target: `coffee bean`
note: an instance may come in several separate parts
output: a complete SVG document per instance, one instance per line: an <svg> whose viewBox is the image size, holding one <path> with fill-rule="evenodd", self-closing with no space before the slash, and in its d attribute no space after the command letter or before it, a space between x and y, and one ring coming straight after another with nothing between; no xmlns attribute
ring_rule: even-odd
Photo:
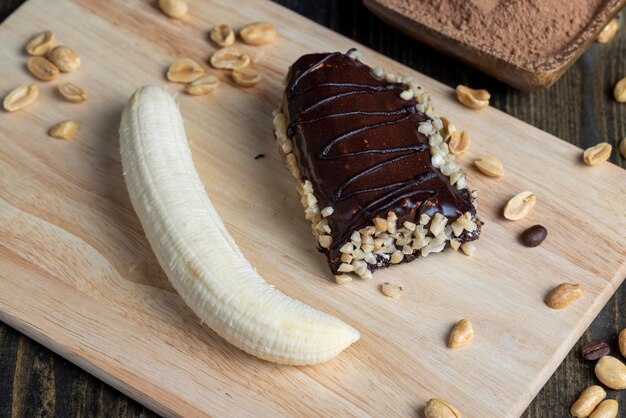
<svg viewBox="0 0 626 418"><path fill-rule="evenodd" d="M547 236L547 229L540 225L534 225L523 232L521 236L521 240L524 245L528 247L535 247L540 245L544 241Z"/></svg>
<svg viewBox="0 0 626 418"><path fill-rule="evenodd" d="M585 360L592 361L597 360L602 357L610 353L610 349L606 342L599 340L594 340L584 344L582 348L582 355Z"/></svg>

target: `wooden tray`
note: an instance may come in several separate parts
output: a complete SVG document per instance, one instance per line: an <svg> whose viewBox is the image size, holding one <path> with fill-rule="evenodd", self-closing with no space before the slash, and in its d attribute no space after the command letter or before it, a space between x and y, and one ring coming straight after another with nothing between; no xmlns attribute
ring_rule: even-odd
<svg viewBox="0 0 626 418"><path fill-rule="evenodd" d="M79 71L42 84L38 103L18 114L0 113L0 319L160 413L169 416L414 416L432 396L449 399L471 418L519 416L626 275L626 171L609 163L594 168L583 165L577 148L494 109L472 111L458 104L449 88L361 46L367 63L416 76L432 94L436 109L472 133L473 145L459 161L467 170L469 184L480 191L479 213L486 224L473 258L450 251L374 273L374 279L340 286L332 282L322 255L316 252L291 177L282 164L273 139L271 113L282 94L281 82L289 65L300 55L312 51L346 51L356 43L265 0L190 0L190 15L184 21L170 21L144 0L30 0L0 26L0 96L18 84L34 82L24 69L23 45L32 35L46 28L54 31L60 41L76 48L84 63ZM254 54L264 82L251 89L236 88L227 78L213 95L201 97L178 96L196 164L208 193L243 252L266 279L285 292L346 321L362 332L362 339L332 362L314 367L286 367L263 362L234 349L201 324L173 290L158 265L129 201L120 166L117 132L121 110L136 86L147 84L165 85L175 94L182 86L164 82L163 71L177 58L190 57L202 62L215 50L205 39L210 26L227 22L236 27L258 19L275 23L281 38L265 48L240 47ZM542 299L553 286L565 280L584 284L586 296L564 311L549 310ZM538 204L528 219L510 223L499 216L504 202L515 192L528 189L538 194ZM477 334L473 344L459 352L444 347L451 326L462 317L472 320ZM489 151L502 159L507 175L498 181L478 174L471 166L471 160ZM518 233L534 223L544 223L550 234L543 246L530 250L517 243ZM63 102L54 89L62 81L72 81L89 89L90 101L80 105ZM45 134L52 124L70 118L81 124L78 138L70 143L53 139ZM403 283L406 292L400 300L385 299L378 288L385 280Z"/></svg>
<svg viewBox="0 0 626 418"><path fill-rule="evenodd" d="M418 40L490 75L518 89L530 91L549 87L561 77L564 73L582 54L596 38L599 33L626 3L626 0L606 0L588 26L570 42L568 46L559 52L544 64L538 66L538 70L516 65L470 44L461 42L431 28L414 21L395 11L381 4L380 0L362 0L366 7L373 13L386 22Z"/></svg>

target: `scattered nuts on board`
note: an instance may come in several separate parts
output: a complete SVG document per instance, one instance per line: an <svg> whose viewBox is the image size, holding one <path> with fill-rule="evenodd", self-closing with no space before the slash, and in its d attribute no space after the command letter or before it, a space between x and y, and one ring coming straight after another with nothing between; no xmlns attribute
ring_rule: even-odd
<svg viewBox="0 0 626 418"><path fill-rule="evenodd" d="M623 78L617 82L614 88L614 96L616 101L622 103L626 102L626 77L624 78Z"/></svg>
<svg viewBox="0 0 626 418"><path fill-rule="evenodd" d="M381 290L384 295L391 298L396 298L400 297L403 291L403 287L389 282L384 282L381 286Z"/></svg>
<svg viewBox="0 0 626 418"><path fill-rule="evenodd" d="M238 85L242 87L251 87L259 83L261 79L260 75L257 71L250 67L245 67L241 69L235 69L231 75L234 82Z"/></svg>
<svg viewBox="0 0 626 418"><path fill-rule="evenodd" d="M204 95L216 90L220 83L219 78L211 74L207 74L190 83L186 85L185 90L189 94L195 96Z"/></svg>
<svg viewBox="0 0 626 418"><path fill-rule="evenodd" d="M172 18L178 19L182 17L187 14L188 10L188 6L186 0L159 0L159 7L163 13Z"/></svg>
<svg viewBox="0 0 626 418"><path fill-rule="evenodd" d="M499 159L493 156L489 155L484 155L478 160L474 161L475 166L479 169L480 172L488 176L493 177L500 177L504 175L503 166Z"/></svg>
<svg viewBox="0 0 626 418"><path fill-rule="evenodd" d="M277 35L276 29L272 24L264 22L258 22L247 25L241 29L239 34L243 42L247 44L256 46L268 44L274 41Z"/></svg>
<svg viewBox="0 0 626 418"><path fill-rule="evenodd" d="M513 220L519 220L527 216L535 205L536 203L536 197L531 191L525 191L518 194L509 200L505 206L503 211L503 215L506 219Z"/></svg>
<svg viewBox="0 0 626 418"><path fill-rule="evenodd" d="M589 418L616 418L618 415L618 402L612 399L608 399L601 402L593 412L589 416Z"/></svg>
<svg viewBox="0 0 626 418"><path fill-rule="evenodd" d="M618 390L626 389L626 366L621 361L614 357L608 355L600 358L595 367L595 373L597 378L607 387Z"/></svg>
<svg viewBox="0 0 626 418"><path fill-rule="evenodd" d="M461 418L460 412L453 406L447 402L436 398L434 398L427 401L424 412L426 418Z"/></svg>
<svg viewBox="0 0 626 418"><path fill-rule="evenodd" d="M345 274L341 274L343 275L336 275L335 278L337 284L344 285L349 283L353 280L352 279L349 275Z"/></svg>
<svg viewBox="0 0 626 418"><path fill-rule="evenodd" d="M481 109L487 107L489 104L490 95L487 91L482 89L478 90L476 89L472 89L466 86L462 85L458 85L456 88L456 94L459 101L466 106L473 109Z"/></svg>
<svg viewBox="0 0 626 418"><path fill-rule="evenodd" d="M606 43L613 39L617 32L619 27L619 23L617 19L613 18L603 29L600 33L596 39L597 42L602 43Z"/></svg>
<svg viewBox="0 0 626 418"><path fill-rule="evenodd" d="M605 399L607 394L603 388L597 385L592 385L583 390L577 400L572 405L570 409L570 414L576 418L586 418L590 415L600 402Z"/></svg>
<svg viewBox="0 0 626 418"><path fill-rule="evenodd" d="M51 81L57 78L60 72L58 67L57 67L51 62L45 58L40 56L34 56L29 59L27 63L27 67L33 76L43 81Z"/></svg>
<svg viewBox="0 0 626 418"><path fill-rule="evenodd" d="M188 58L184 58L177 61L170 66L167 72L167 79L172 82L183 83L190 83L201 77L205 71L196 61Z"/></svg>
<svg viewBox="0 0 626 418"><path fill-rule="evenodd" d="M250 61L250 57L246 54L244 54L235 48L230 47L226 48L222 48L213 54L210 59L210 63L214 68L221 69L229 69L227 70L241 69L249 65Z"/></svg>
<svg viewBox="0 0 626 418"><path fill-rule="evenodd" d="M39 94L39 89L37 85L33 84L27 86L23 85L16 88L9 93L4 99L3 104L4 109L9 112L15 112L23 109L35 102Z"/></svg>
<svg viewBox="0 0 626 418"><path fill-rule="evenodd" d="M45 31L35 36L30 40L26 46L26 50L29 55L38 56L44 55L49 52L53 45L55 40L54 34L50 31Z"/></svg>
<svg viewBox="0 0 626 418"><path fill-rule="evenodd" d="M541 225L534 225L524 231L521 236L521 240L523 244L527 247L536 247L540 245L546 238L548 233L546 228Z"/></svg>
<svg viewBox="0 0 626 418"><path fill-rule="evenodd" d="M216 44L221 47L227 47L232 45L235 41L235 35L233 29L228 25L220 25L214 27L210 32L210 39Z"/></svg>
<svg viewBox="0 0 626 418"><path fill-rule="evenodd" d="M562 309L568 306L573 302L581 298L584 293L584 289L580 284L562 283L552 290L545 299L545 302L547 306L553 309Z"/></svg>
<svg viewBox="0 0 626 418"><path fill-rule="evenodd" d="M456 131L456 130L450 134L450 139L448 143L449 150L452 154L457 155L461 154L466 151L469 147L471 143L469 132L465 131Z"/></svg>
<svg viewBox="0 0 626 418"><path fill-rule="evenodd" d="M608 345L605 341L599 340L593 340L584 344L582 348L582 356L585 360L590 361L594 361L610 353L610 349Z"/></svg>
<svg viewBox="0 0 626 418"><path fill-rule="evenodd" d="M49 133L52 137L60 139L69 140L73 139L76 135L78 130L78 126L76 122L67 120L69 121L64 121L59 123L51 128Z"/></svg>
<svg viewBox="0 0 626 418"><path fill-rule="evenodd" d="M73 103L82 103L88 99L88 95L85 90L78 86L70 82L66 82L59 86L58 90L61 96L66 100Z"/></svg>
<svg viewBox="0 0 626 418"><path fill-rule="evenodd" d="M619 142L619 149L621 154L623 158L626 158L626 137Z"/></svg>
<svg viewBox="0 0 626 418"><path fill-rule="evenodd" d="M450 334L448 342L448 347L453 349L458 348L464 346L468 344L472 341L474 337L474 333L473 328L470 322L466 319L462 319L454 326Z"/></svg>
<svg viewBox="0 0 626 418"><path fill-rule="evenodd" d="M586 149L583 154L583 159L586 164L591 165L596 165L606 161L609 159L612 151L612 146L605 142L603 142L591 147Z"/></svg>
<svg viewBox="0 0 626 418"><path fill-rule="evenodd" d="M618 340L619 349L622 355L622 356L626 357L626 328L619 333Z"/></svg>
<svg viewBox="0 0 626 418"><path fill-rule="evenodd" d="M48 57L50 61L58 67L61 72L72 72L79 68L81 64L80 58L74 50L66 46L57 46L51 50Z"/></svg>

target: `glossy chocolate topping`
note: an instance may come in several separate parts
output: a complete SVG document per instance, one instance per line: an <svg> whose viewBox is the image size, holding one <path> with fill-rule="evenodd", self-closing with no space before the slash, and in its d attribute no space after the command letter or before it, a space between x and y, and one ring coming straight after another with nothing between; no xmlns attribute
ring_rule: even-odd
<svg viewBox="0 0 626 418"><path fill-rule="evenodd" d="M311 181L320 209L330 205L335 211L328 219L333 239L331 253L335 253L352 232L370 224L375 216L386 217L391 210L399 217L398 225L407 220L415 222L423 212L432 217L437 212L454 219L469 211L475 217L475 212L468 189L458 190L449 184L449 179L432 166L428 138L417 131L419 123L431 119L426 115L416 110L416 101L402 99L399 95L406 87L399 83L391 83L375 78L370 67L342 53L304 55L293 64L288 75L283 110L289 122L287 133L294 143L294 150L303 178Z"/></svg>

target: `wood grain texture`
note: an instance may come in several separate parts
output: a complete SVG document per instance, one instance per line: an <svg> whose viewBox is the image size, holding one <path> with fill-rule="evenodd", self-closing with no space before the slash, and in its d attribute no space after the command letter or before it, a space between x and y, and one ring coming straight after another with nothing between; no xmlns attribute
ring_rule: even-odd
<svg viewBox="0 0 626 418"><path fill-rule="evenodd" d="M438 78L442 79L451 85L463 81L469 84L487 86L497 99L495 105L550 131L582 145L588 145L605 138L613 141L625 135L624 108L611 103L609 91L618 74L624 74L624 63L612 58L624 52L624 36L609 46L594 46L564 79L548 91L528 95L515 92L459 65L450 68L445 59L377 23L357 3L343 2L327 2L331 6L326 8L306 2L298 2L304 12L330 26L344 31L348 35ZM83 413L89 410L94 416L103 415L108 412L117 416L135 416L142 413L138 405L108 409L115 398L119 405L129 402L74 368L77 381L94 381L92 385L75 383L76 389L67 389L64 399L60 383L70 386L56 369L63 360L36 362L34 357L47 350L25 348L28 343L24 337L18 338L16 333L10 330L0 334L2 354L7 350L6 363L2 363L1 373L12 374L6 392L30 393L30 403L25 400L28 395L10 397L16 402L5 407L0 403L0 414L5 410L26 411L26 416L33 416L22 405L33 405L33 412L46 405L44 393L57 392L56 410L48 410L59 414L60 405L77 396L94 409L82 409ZM566 361L529 409L526 416L540 417L551 416L560 417L583 386L593 381L590 367L581 363L573 349ZM601 316L584 338L613 337L625 325L619 315L623 302L623 296L620 292L607 306L605 317ZM12 377L29 373L33 376L42 376L38 370L51 369L55 377L55 388L50 389L50 378L13 379ZM107 402L97 402L103 390L110 394ZM273 158L273 148L265 154ZM621 161L615 152L613 161ZM20 367L27 372L16 372ZM29 386L29 382L39 382ZM602 64L611 62L611 66ZM0 362L6 358L2 355Z"/></svg>

